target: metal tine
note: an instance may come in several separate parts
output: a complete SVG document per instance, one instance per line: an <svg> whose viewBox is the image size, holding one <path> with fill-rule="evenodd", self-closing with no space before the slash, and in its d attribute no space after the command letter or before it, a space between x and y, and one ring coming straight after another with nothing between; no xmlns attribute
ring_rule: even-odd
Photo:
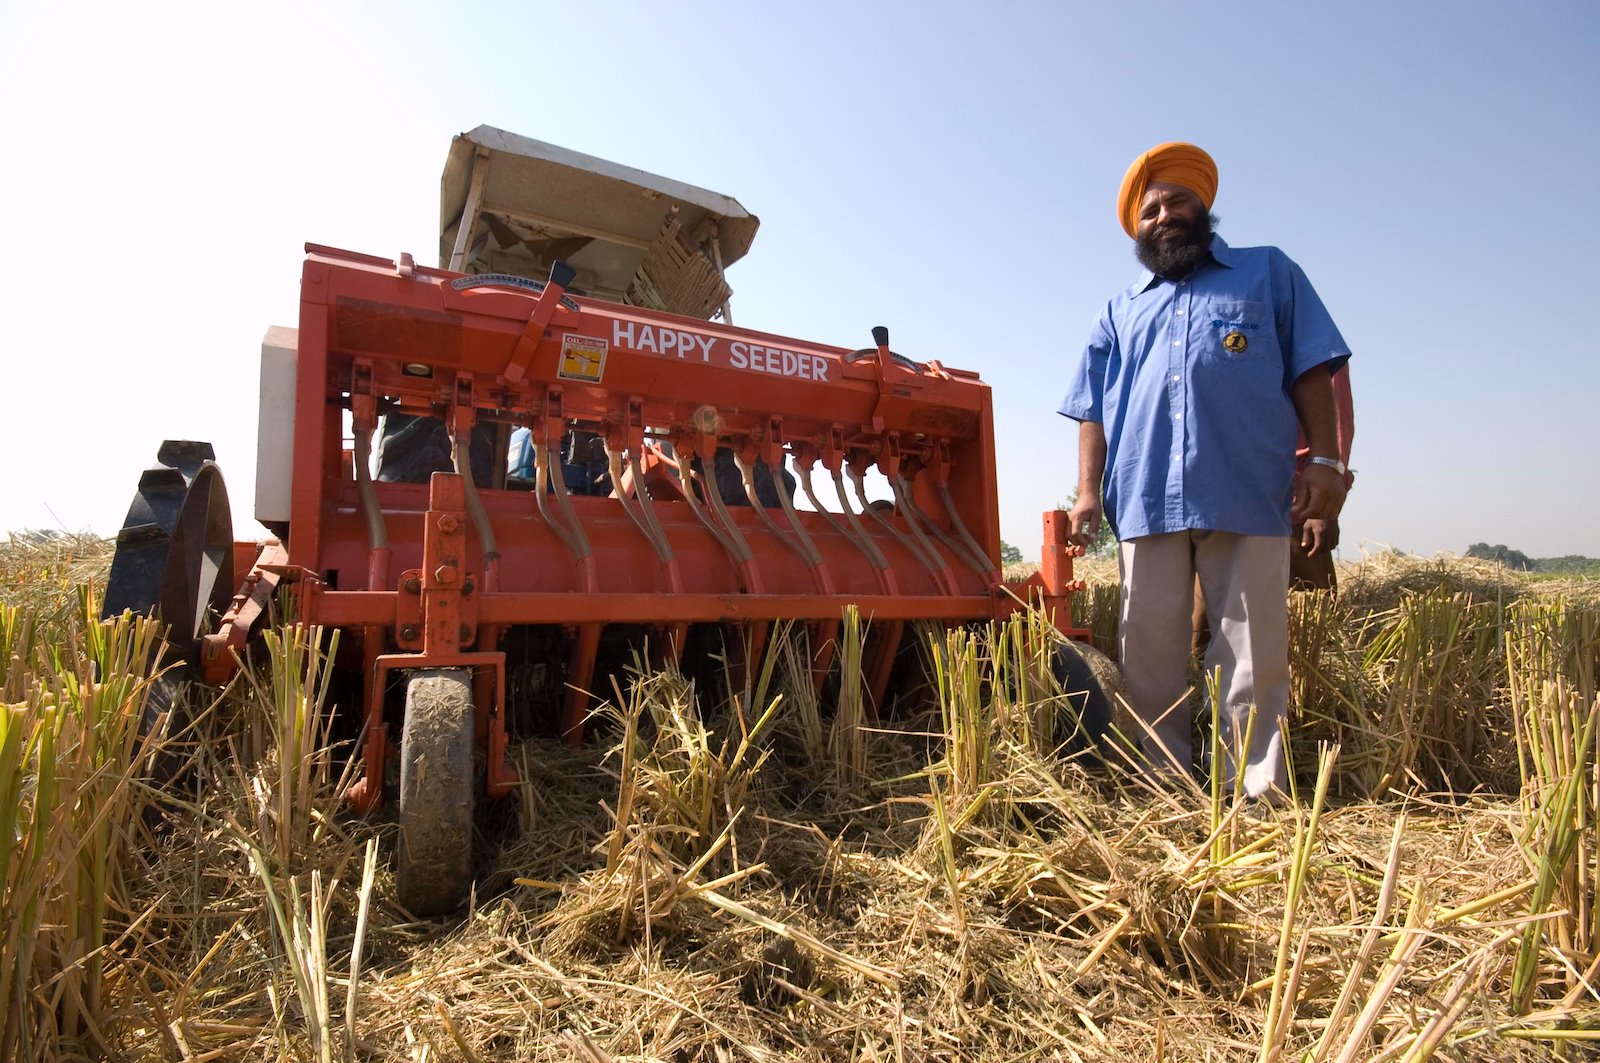
<svg viewBox="0 0 1600 1063"><path fill-rule="evenodd" d="M803 491L815 510L835 532L858 549L874 568L878 576L881 587L888 593L898 593L897 583L882 554L870 540L858 537L851 526L841 521L819 501L811 479L812 467L796 465ZM780 498L787 498L787 491L779 478ZM790 509L792 519L792 503Z"/></svg>
<svg viewBox="0 0 1600 1063"><path fill-rule="evenodd" d="M936 587L947 593L954 593L944 574L942 560L929 556L927 545L899 531L879 512L871 507L865 496L864 475L852 466L850 472L857 496L863 507L863 511L905 547L927 570ZM905 514L908 521L908 526L914 527L909 514ZM897 489L897 505L901 504Z"/></svg>
<svg viewBox="0 0 1600 1063"><path fill-rule="evenodd" d="M850 531L821 503L816 494L811 479L811 467L797 467L798 473L803 491L814 508L836 532L845 537L850 538Z"/></svg>
<svg viewBox="0 0 1600 1063"><path fill-rule="evenodd" d="M639 451L628 447L626 453L638 508L650 531L645 534L665 552L664 564L670 592L678 593L683 591L682 576L674 552L654 510L652 497L644 478ZM675 665L680 661L689 624L684 622L662 626L659 643L654 653L659 663L671 662ZM620 479L613 473L613 484L620 484Z"/></svg>
<svg viewBox="0 0 1600 1063"><path fill-rule="evenodd" d="M372 442L377 430L377 423L374 418L364 432L359 424L354 428L354 474L363 517L367 526L369 547L368 590L390 590L392 552L385 520L372 478L371 467Z"/></svg>
<svg viewBox="0 0 1600 1063"><path fill-rule="evenodd" d="M754 553L744 536L735 523L717 487L714 476L706 468L711 462L703 462L699 478L706 490L706 497L717 520L725 530L728 536L738 547L735 557L740 559L740 564L748 570L749 588L750 593L762 592L760 576L754 564Z"/></svg>
<svg viewBox="0 0 1600 1063"><path fill-rule="evenodd" d="M736 561L741 564L748 558L739 558L737 544L729 539L724 531L704 510L696 492L696 480L692 467L692 457L685 459L680 450L676 459L677 474L680 481L680 492L693 513L713 536Z"/></svg>
<svg viewBox="0 0 1600 1063"><path fill-rule="evenodd" d="M736 450L735 460L740 470L747 497L762 523L781 541L798 555L808 566L823 593L833 594L832 582L823 566L823 558L799 521L780 469L772 477L791 531L781 528L760 503L754 483L754 467L746 462Z"/></svg>
<svg viewBox="0 0 1600 1063"><path fill-rule="evenodd" d="M835 593L832 577L820 552L800 521L794 507L791 493L781 473L774 477L775 486L786 517L798 538L805 546L808 552L807 557L821 593L830 594Z"/></svg>
<svg viewBox="0 0 1600 1063"><path fill-rule="evenodd" d="M483 590L491 593L498 590L500 553L490 520L478 493L471 469L469 433L459 433L453 437L453 456L455 471L462 477L464 500L472 523L476 529L483 554Z"/></svg>
<svg viewBox="0 0 1600 1063"><path fill-rule="evenodd" d="M615 494L624 511L649 542L664 567L674 567L675 556L671 546L659 526L653 519L653 512L648 510L648 491L643 487L639 474L637 457L630 457L630 468L634 475L635 497L632 501L620 487L622 481L623 451L613 449L607 442L605 449L608 460L608 467Z"/></svg>
<svg viewBox="0 0 1600 1063"><path fill-rule="evenodd" d="M951 595L959 594L959 587L948 563L935 545L930 541L922 526L925 520L911 500L910 493L906 490L904 476L897 474L891 481L891 488L895 496L896 504L913 536L929 561L936 567L938 576L942 578Z"/></svg>
<svg viewBox="0 0 1600 1063"><path fill-rule="evenodd" d="M986 559L955 511L946 484L940 483L942 500L948 517L960 537L949 534L916 505L910 483L901 474L897 478L904 493L906 508L917 516L936 537L958 558L986 580L998 582L999 574Z"/></svg>
<svg viewBox="0 0 1600 1063"><path fill-rule="evenodd" d="M702 524L724 548L734 563L746 593L760 593L759 575L753 564L753 554L745 540L731 525L731 521L721 523L707 511L707 506L696 494L696 483L705 488L706 496L713 504L720 506L720 498L715 489L715 484L703 472L697 476L692 467L693 448L675 446L677 469L683 497Z"/></svg>
<svg viewBox="0 0 1600 1063"><path fill-rule="evenodd" d="M807 559L814 565L822 564L821 554L801 523L793 504L792 495L781 474L774 477L774 483L785 515L800 542L805 546Z"/></svg>
<svg viewBox="0 0 1600 1063"><path fill-rule="evenodd" d="M959 515L950 492L948 481L941 479L938 483L939 493L949 519L958 536L967 546L973 559L983 564L981 571L990 581L999 582L1002 574L985 554Z"/></svg>
<svg viewBox="0 0 1600 1063"><path fill-rule="evenodd" d="M778 526L765 511L759 500L754 481L754 465L746 461L742 455L739 448L735 447L733 453L735 463L740 472L742 484L751 508L755 510L759 518L771 533L810 564L815 564L820 558L813 559L797 541L790 532ZM774 474L774 480L781 482L781 471Z"/></svg>
<svg viewBox="0 0 1600 1063"><path fill-rule="evenodd" d="M832 473L836 494L849 525L851 538L869 559L877 570L880 581L886 593L899 594L898 581L893 570L850 504L845 491L842 470L834 469Z"/></svg>
<svg viewBox="0 0 1600 1063"><path fill-rule="evenodd" d="M593 551L581 522L572 507L563 476L551 477L549 444L545 441L534 443L536 471L535 493L540 514L574 554L578 561L585 589L591 592L599 591L598 573ZM597 652L604 624L586 623L578 625L577 634L572 644L562 718L563 737L569 745L582 742ZM545 497L547 484L555 498L560 519L553 518L546 508Z"/></svg>
<svg viewBox="0 0 1600 1063"><path fill-rule="evenodd" d="M654 510L652 497L645 483L639 455L636 451L629 450L628 457L636 493L636 500L644 517L657 538L668 552L669 579L671 588L675 591L682 590L681 575L676 562L675 554Z"/></svg>
<svg viewBox="0 0 1600 1063"><path fill-rule="evenodd" d="M601 623L578 624L576 636L572 641L561 721L562 736L568 745L582 744L587 717L599 644L605 625Z"/></svg>
<svg viewBox="0 0 1600 1063"><path fill-rule="evenodd" d="M598 591L598 578L592 548L581 526L572 512L563 479L558 476L552 479L550 472L550 448L546 441L537 440L533 443L535 456L535 502L540 515L572 554L579 567L586 591ZM546 506L545 497L548 487L555 496L561 513L553 515Z"/></svg>

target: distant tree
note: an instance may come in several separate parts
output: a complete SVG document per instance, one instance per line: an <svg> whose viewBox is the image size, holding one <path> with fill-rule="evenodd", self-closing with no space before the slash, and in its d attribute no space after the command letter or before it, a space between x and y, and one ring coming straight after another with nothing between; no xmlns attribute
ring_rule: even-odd
<svg viewBox="0 0 1600 1063"><path fill-rule="evenodd" d="M1542 558L1534 559L1533 566L1535 571L1544 575L1575 577L1593 577L1600 576L1600 559L1577 555L1564 555L1559 557Z"/></svg>
<svg viewBox="0 0 1600 1063"><path fill-rule="evenodd" d="M1470 544L1465 556L1498 562L1517 571L1531 571L1534 567L1534 561L1521 551L1514 550L1503 544L1490 545L1482 542Z"/></svg>
<svg viewBox="0 0 1600 1063"><path fill-rule="evenodd" d="M1002 539L1000 551L1000 559L1003 564L1013 564L1022 562L1024 558L1020 549Z"/></svg>

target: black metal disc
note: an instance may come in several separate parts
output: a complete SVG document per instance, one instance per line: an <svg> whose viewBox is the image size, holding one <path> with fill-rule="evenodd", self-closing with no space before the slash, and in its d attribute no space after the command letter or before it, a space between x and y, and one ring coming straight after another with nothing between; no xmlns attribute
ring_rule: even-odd
<svg viewBox="0 0 1600 1063"><path fill-rule="evenodd" d="M1112 734L1115 708L1112 697L1127 693L1120 672L1109 657L1085 643L1068 640L1056 647L1052 662L1054 675L1073 710L1070 718L1062 721L1063 726L1058 734L1068 754L1088 753L1094 756L1105 750Z"/></svg>
<svg viewBox="0 0 1600 1063"><path fill-rule="evenodd" d="M167 625L166 662L195 662L200 637L207 632L215 617L226 610L234 591L232 518L224 482L210 443L168 440L158 450L157 464L144 472L120 532L102 604L101 616L106 619L128 610L140 616L156 616Z"/></svg>

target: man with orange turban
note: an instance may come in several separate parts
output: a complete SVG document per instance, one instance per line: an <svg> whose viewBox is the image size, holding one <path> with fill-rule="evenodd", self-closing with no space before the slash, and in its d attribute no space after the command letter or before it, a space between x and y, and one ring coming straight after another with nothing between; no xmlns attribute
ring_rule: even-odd
<svg viewBox="0 0 1600 1063"><path fill-rule="evenodd" d="M1190 143L1164 143L1137 157L1123 178L1116 214L1145 270L1133 286L1114 295L1101 312L1058 412L1079 422L1079 485L1071 517L1073 539L1088 546L1104 516L1118 537L1123 596L1119 640L1130 705L1142 725L1140 743L1151 771L1162 774L1193 772L1191 721L1186 698L1193 587L1202 586L1213 637L1206 658L1207 672L1220 667L1225 779L1252 797L1269 797L1287 788L1282 731L1289 691L1287 597L1291 529L1296 522L1336 520L1347 489L1331 375L1350 357L1348 347L1301 269L1276 247L1232 248L1213 232L1218 173L1211 155ZM1297 434L1309 448L1303 472L1295 477Z"/></svg>

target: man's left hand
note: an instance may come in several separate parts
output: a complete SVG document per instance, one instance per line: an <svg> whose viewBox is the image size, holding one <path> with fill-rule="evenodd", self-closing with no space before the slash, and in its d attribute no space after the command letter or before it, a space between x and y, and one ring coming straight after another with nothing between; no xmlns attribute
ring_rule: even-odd
<svg viewBox="0 0 1600 1063"><path fill-rule="evenodd" d="M1310 519L1303 522L1301 526L1301 546L1307 557L1314 557L1321 552L1335 550L1339 542L1339 526L1337 520Z"/></svg>
<svg viewBox="0 0 1600 1063"><path fill-rule="evenodd" d="M1346 494L1345 478L1338 472L1324 465L1308 463L1302 471L1297 484L1291 515L1293 522L1298 523L1313 520L1335 520L1339 516Z"/></svg>

